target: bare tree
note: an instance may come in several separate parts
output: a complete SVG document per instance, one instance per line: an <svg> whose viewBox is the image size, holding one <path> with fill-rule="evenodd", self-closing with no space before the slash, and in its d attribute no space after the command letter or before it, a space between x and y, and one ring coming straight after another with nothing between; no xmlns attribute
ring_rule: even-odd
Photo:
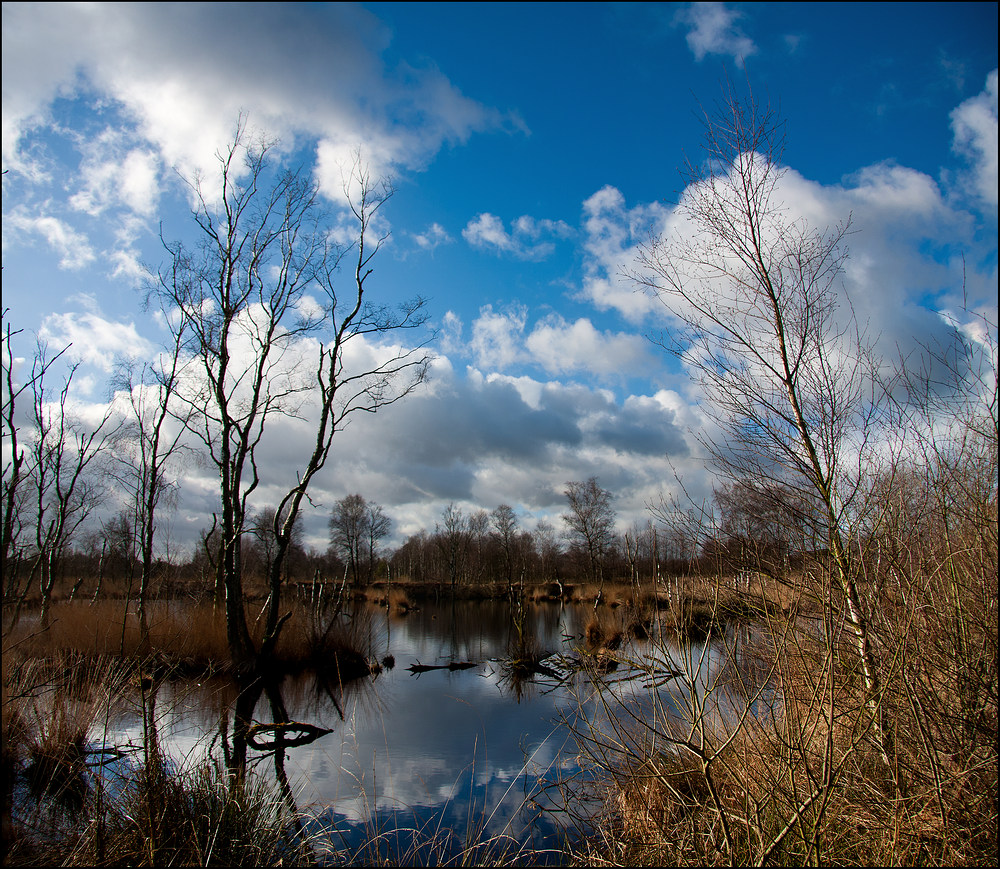
<svg viewBox="0 0 1000 869"><path fill-rule="evenodd" d="M554 577L559 587L560 599L564 590L561 576L558 575L558 561L561 554L561 547L554 527L547 520L541 520L537 523L532 535L534 547L538 555L539 565L539 573L542 579L548 580Z"/></svg>
<svg viewBox="0 0 1000 869"><path fill-rule="evenodd" d="M448 503L442 514L443 524L436 524L434 539L446 561L448 576L454 593L459 577L465 572L471 539L468 517L453 503Z"/></svg>
<svg viewBox="0 0 1000 869"><path fill-rule="evenodd" d="M29 379L19 384L15 379L15 361L12 339L23 331L11 329L10 322L4 322L2 335L3 347L0 359L2 366L2 420L3 459L2 480L2 506L0 534L2 541L2 562L4 577L4 603L11 603L19 597L19 577L22 558L23 536L26 526L24 520L29 494L25 484L29 483L33 470L31 462L34 453L27 448L21 437L17 416L17 406L22 395L34 389L37 379L44 376L49 367L63 355L65 348L55 355L36 360ZM10 310L5 308L2 317L7 319Z"/></svg>
<svg viewBox="0 0 1000 869"><path fill-rule="evenodd" d="M643 571L647 571L650 577L655 581L658 574L658 530L649 519L643 524L635 521L621 538L623 554L628 565L632 581L637 586L641 581Z"/></svg>
<svg viewBox="0 0 1000 869"><path fill-rule="evenodd" d="M469 536L469 560L468 571L471 581L475 583L482 583L488 567L488 550L490 520L488 511L480 509L474 511L468 516L467 525Z"/></svg>
<svg viewBox="0 0 1000 869"><path fill-rule="evenodd" d="M379 556L379 543L390 533L392 526L392 521L384 512L383 508L375 502L369 502L368 506L366 542L368 567L369 573L368 577L369 581L373 579Z"/></svg>
<svg viewBox="0 0 1000 869"><path fill-rule="evenodd" d="M796 497L796 493L778 482L759 484L746 479L721 484L715 489L713 499L718 509L718 531L729 552L730 559L739 571L756 571L780 582L786 581L792 552L802 554L814 545L809 529L821 524L808 513L810 504Z"/></svg>
<svg viewBox="0 0 1000 869"><path fill-rule="evenodd" d="M254 544L265 579L269 576L277 553L277 542L273 530L276 524L280 527L283 523L282 518L276 516L277 510L273 507L263 507L252 514L248 524L249 529L255 540ZM286 573L294 570L294 566L287 564L293 551L300 559L304 552L304 532L301 522L297 521L292 527L289 551L286 557Z"/></svg>
<svg viewBox="0 0 1000 869"><path fill-rule="evenodd" d="M328 458L334 434L355 411L375 412L408 394L423 378L428 358L417 350L396 345L362 371L351 368L346 351L357 340L424 325L423 301L418 298L394 308L370 304L364 297L373 259L387 238L375 231L375 215L393 192L389 184L372 180L358 158L343 180L356 232L353 246L336 245L318 191L304 169L283 170L273 165L271 143L251 140L242 118L232 144L219 156L220 184L216 197L205 191L201 178L190 182L202 244L192 250L181 243L165 244L171 260L159 276L159 294L175 328L185 330L183 344L191 359L178 397L186 407L181 418L205 445L221 480L219 580L225 591L228 642L235 667L248 670L268 658L287 615L280 615L283 560L292 541L292 529L311 482ZM269 600L261 646L256 648L248 629L243 600L241 542L248 517L248 500L260 482L257 451L269 422L279 416L301 416L310 409L315 416L315 440L295 479L277 505L273 528L275 552L269 577ZM353 250L354 268L348 291L342 294L337 279L339 266ZM303 364L297 355L312 347L313 363Z"/></svg>
<svg viewBox="0 0 1000 869"><path fill-rule="evenodd" d="M862 673L872 724L886 763L890 765L890 729L880 720L882 683L851 555L851 535L861 512L866 465L878 457L877 447L888 441L883 390L875 374L873 356L848 307L837 304L848 224L819 232L789 212L780 198L784 125L770 107L750 96L742 101L730 88L717 112L705 116L705 159L687 166L685 192L677 208L689 234L655 238L640 248L638 266L631 276L663 303L677 328L660 343L683 358L706 393L706 405L724 435L706 445L717 467L729 478L763 485L776 480L812 504L812 532L828 550L834 587L842 594Z"/></svg>
<svg viewBox="0 0 1000 869"><path fill-rule="evenodd" d="M603 568L604 560L615 541L615 512L612 505L613 495L607 490L600 487L595 476L584 482L568 482L565 494L569 502L570 512L562 515L562 519L569 529L570 537L582 546L587 558L589 575L593 581L600 583L602 590L604 579Z"/></svg>
<svg viewBox="0 0 1000 869"><path fill-rule="evenodd" d="M511 506L507 504L500 504L490 515L490 520L500 546L503 564L504 577L507 584L508 593L513 595L514 583L515 548L517 543L518 527L518 520L516 514Z"/></svg>
<svg viewBox="0 0 1000 869"><path fill-rule="evenodd" d="M366 534L367 512L367 503L360 494L350 494L339 500L334 505L329 523L330 531L330 543L345 560L350 574L356 583L361 580L362 548Z"/></svg>
<svg viewBox="0 0 1000 869"><path fill-rule="evenodd" d="M144 637L146 633L146 602L153 569L158 509L173 487L167 473L170 463L188 448L182 441L184 426L191 414L191 406L177 407L176 395L183 366L185 329L182 321L174 331L171 347L154 362L138 366L132 360L121 363L114 384L124 395L128 405L129 422L122 427L114 455L112 475L128 494L134 523L135 557L139 567L138 613ZM172 428L169 424L173 415L179 416L182 424Z"/></svg>
<svg viewBox="0 0 1000 869"><path fill-rule="evenodd" d="M345 559L349 570L355 581L372 581L379 542L386 537L391 529L391 520L385 515L382 507L376 503L367 501L359 494L351 494L335 503L330 520L330 543Z"/></svg>
<svg viewBox="0 0 1000 869"><path fill-rule="evenodd" d="M69 404L70 389L78 364L71 367L54 403L47 392L46 375L51 364L45 345L40 342L34 360L31 379L33 398L32 415L33 429L30 447L32 519L35 531L34 560L30 577L38 577L41 596L40 620L46 625L60 562L76 531L97 505L99 489L92 475L96 462L117 430L111 424L112 412L110 405L96 426L88 427L71 415Z"/></svg>

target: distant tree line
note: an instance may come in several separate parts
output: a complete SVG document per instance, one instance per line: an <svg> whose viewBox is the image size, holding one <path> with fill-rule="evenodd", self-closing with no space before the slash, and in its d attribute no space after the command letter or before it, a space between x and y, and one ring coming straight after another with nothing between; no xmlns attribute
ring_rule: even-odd
<svg viewBox="0 0 1000 869"><path fill-rule="evenodd" d="M639 584L682 575L726 574L751 568L776 577L800 565L806 540L795 532L787 493L731 484L716 490L713 533L651 519L635 523L623 532L617 531L613 495L594 478L565 484L566 508L557 525L543 518L528 530L511 504L501 504L492 510L467 510L450 502L433 528L413 534L395 548L385 546L393 521L382 506L355 492L337 501L328 514L329 546L321 551L304 545L301 520L294 523L282 562L282 581L300 584L346 580L351 587L402 580L445 587L491 586L511 594L525 585L615 581ZM65 536L57 553L50 553L50 574L42 593L58 589L63 597L122 595L134 590L144 569L141 534L134 511L126 509L94 524L77 523ZM215 595L221 531L218 522L200 531L199 543L188 557L167 556L152 560L146 569L149 595L155 597L179 594L208 598ZM275 506L249 512L241 546L242 574L248 595L265 596L275 560ZM40 547L29 542L8 552L4 562L4 602L11 605L34 590L25 580L37 578ZM79 508L85 519L92 515L97 499Z"/></svg>

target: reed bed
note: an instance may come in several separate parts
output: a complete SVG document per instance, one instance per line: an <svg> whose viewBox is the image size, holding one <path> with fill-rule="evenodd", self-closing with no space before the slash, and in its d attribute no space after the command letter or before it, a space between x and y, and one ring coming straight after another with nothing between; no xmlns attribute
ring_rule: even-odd
<svg viewBox="0 0 1000 869"><path fill-rule="evenodd" d="M70 658L83 662L122 661L140 669L179 676L226 672L230 661L224 614L209 603L157 602L147 607L147 623L144 628L137 613L120 601L109 600L92 603L83 601L63 602L52 606L50 624L43 629L25 619L4 643L18 647L23 656L41 660ZM341 672L345 681L369 673L369 625L361 612L351 619L329 616L322 611L300 604L294 606L277 644L271 665L275 669L294 672L306 669L334 668ZM259 635L261 618L250 626Z"/></svg>

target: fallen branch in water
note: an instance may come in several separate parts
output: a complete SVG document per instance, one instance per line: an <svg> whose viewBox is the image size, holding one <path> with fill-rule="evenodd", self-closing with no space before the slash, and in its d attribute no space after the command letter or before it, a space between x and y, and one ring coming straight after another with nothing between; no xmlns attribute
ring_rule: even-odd
<svg viewBox="0 0 1000 869"><path fill-rule="evenodd" d="M308 724L295 722L256 724L249 729L247 736L247 743L258 750L268 750L280 747L289 748L309 744L320 737L332 732L332 730ZM258 735L271 732L275 737L271 740L261 740ZM290 736L294 733L299 735Z"/></svg>
<svg viewBox="0 0 1000 869"><path fill-rule="evenodd" d="M406 669L417 674L433 670L448 670L452 671L470 669L477 665L471 662L451 662L447 664L437 665L425 665L417 662Z"/></svg>

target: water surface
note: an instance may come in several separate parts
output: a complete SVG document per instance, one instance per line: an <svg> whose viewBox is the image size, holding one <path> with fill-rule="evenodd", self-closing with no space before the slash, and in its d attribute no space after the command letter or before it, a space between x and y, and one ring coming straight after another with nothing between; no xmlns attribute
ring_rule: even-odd
<svg viewBox="0 0 1000 869"><path fill-rule="evenodd" d="M545 603L530 606L518 633L508 603L488 602L425 603L401 618L376 609L366 613L374 657L395 661L371 678L349 683L342 691L311 676L288 678L258 700L251 715L257 723L275 722L281 705L288 718L330 731L310 743L273 751L248 748L248 765L284 786L311 834L323 833L343 857L376 838L383 853L407 852L413 830L420 839L449 840L444 851L412 855L429 863L453 856L468 842L496 836L535 850L556 849L580 830L568 829L561 808L567 796L582 793L576 782L562 791L551 784L579 774L579 747L566 721L596 720L605 714L599 693L611 687L625 701L683 717L689 704L691 684L709 685L727 665L724 648L627 640L616 653L623 660L660 661L653 675L622 665L600 677L566 666L580 656L593 607ZM231 683L208 679L201 683L164 683L156 694L153 719L162 750L178 764L229 751L235 691ZM549 671L527 680L513 679L506 664L524 639L552 654ZM134 711L113 720L103 742L137 748L143 744L144 716ZM413 665L450 665L462 668L412 672ZM663 676L686 668L694 681Z"/></svg>

